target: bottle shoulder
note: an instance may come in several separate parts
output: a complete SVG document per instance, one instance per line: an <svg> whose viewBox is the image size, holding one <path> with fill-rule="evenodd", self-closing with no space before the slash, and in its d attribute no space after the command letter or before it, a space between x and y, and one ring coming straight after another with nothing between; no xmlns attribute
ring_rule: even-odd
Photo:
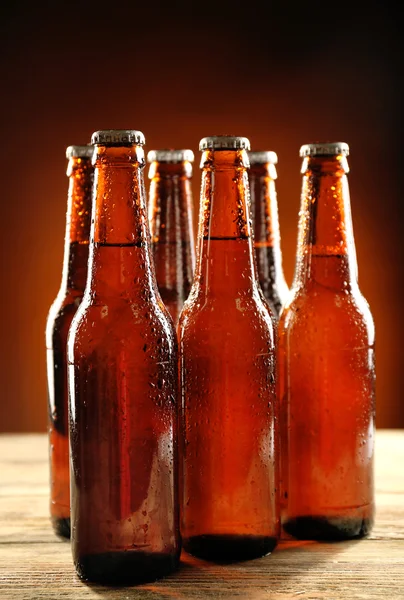
<svg viewBox="0 0 404 600"><path fill-rule="evenodd" d="M54 318L60 312L66 309L67 307L72 306L77 308L81 302L84 295L84 290L73 289L65 287L61 287L58 292L55 298L50 307L48 314L48 319L52 317Z"/></svg>
<svg viewBox="0 0 404 600"><path fill-rule="evenodd" d="M73 318L79 307L83 297L82 293L78 294L73 294L68 290L60 290L49 310L46 322L46 337L48 348L52 338L51 337L69 327Z"/></svg>
<svg viewBox="0 0 404 600"><path fill-rule="evenodd" d="M175 330L172 320L164 306L154 303L141 307L130 302L114 301L105 302L96 301L86 298L82 302L73 319L69 334L69 351L73 352L73 347L91 350L102 347L106 353L114 353L124 348L136 351L140 348L152 346L159 350L163 346L171 352L176 351L177 345Z"/></svg>
<svg viewBox="0 0 404 600"><path fill-rule="evenodd" d="M180 338L191 337L216 340L219 345L219 339L234 339L236 343L245 344L253 338L267 340L272 344L274 337L274 319L269 306L258 294L248 297L239 296L225 301L219 299L215 301L210 298L205 299L199 298L188 298L184 305L180 316L178 328Z"/></svg>
<svg viewBox="0 0 404 600"><path fill-rule="evenodd" d="M370 344L374 344L375 332L374 322L368 303L356 285L350 290L334 290L326 289L322 286L314 287L309 289L301 288L292 288L289 298L282 310L279 321L279 334L294 330L304 329L308 331L312 329L321 329L326 332L343 328L347 334L360 331L365 332Z"/></svg>
<svg viewBox="0 0 404 600"><path fill-rule="evenodd" d="M328 306L333 304L337 307L355 307L365 312L370 310L369 304L361 292L357 284L339 289L328 287L322 284L316 284L315 282L308 286L292 286L288 294L288 299L284 306L284 310L290 308L295 310L303 306L312 304L317 305L324 304Z"/></svg>

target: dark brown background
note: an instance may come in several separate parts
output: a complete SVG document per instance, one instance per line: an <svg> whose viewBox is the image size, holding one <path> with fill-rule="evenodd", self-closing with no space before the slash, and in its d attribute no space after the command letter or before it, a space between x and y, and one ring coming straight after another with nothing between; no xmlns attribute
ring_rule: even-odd
<svg viewBox="0 0 404 600"><path fill-rule="evenodd" d="M37 431L46 429L46 387L44 329L48 309L58 289L62 262L67 187L64 152L67 145L88 142L92 131L104 128L139 128L146 134L147 149L162 147L191 147L199 160L198 141L202 136L228 132L248 136L256 149L273 149L279 154L278 191L285 273L290 283L293 273L300 191L299 145L314 140L341 140L351 144L350 181L361 288L371 306L377 329L377 394L379 427L404 427L403 380L401 350L403 335L402 298L402 215L399 174L401 165L401 91L399 87L399 19L395 4L374 2L265 2L265 9L255 2L236 3L223 0L219 4L175 1L162 3L36 2L26 8L19 2L3 4L1 42L1 229L1 390L0 431ZM196 162L194 192L197 203L200 173Z"/></svg>

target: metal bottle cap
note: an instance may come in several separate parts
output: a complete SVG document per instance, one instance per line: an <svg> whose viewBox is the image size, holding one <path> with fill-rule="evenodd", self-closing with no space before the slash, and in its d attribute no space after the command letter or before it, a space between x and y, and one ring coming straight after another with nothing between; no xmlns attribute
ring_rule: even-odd
<svg viewBox="0 0 404 600"><path fill-rule="evenodd" d="M349 147L347 143L341 142L326 142L324 143L316 143L308 144L301 146L299 153L300 157L315 156L334 156L338 155L349 156Z"/></svg>
<svg viewBox="0 0 404 600"><path fill-rule="evenodd" d="M202 151L210 149L219 150L236 150L241 149L250 150L250 142L248 138L244 137L233 136L225 135L220 136L214 136L202 138L199 144L199 150Z"/></svg>
<svg viewBox="0 0 404 600"><path fill-rule="evenodd" d="M268 163L273 164L277 164L278 158L276 153L272 151L252 151L248 153L250 164L264 164Z"/></svg>
<svg viewBox="0 0 404 600"><path fill-rule="evenodd" d="M138 145L143 146L145 143L145 136L141 131L135 130L115 130L103 130L92 133L91 143L96 145L107 146L134 145Z"/></svg>
<svg viewBox="0 0 404 600"><path fill-rule="evenodd" d="M66 158L69 159L74 157L81 158L92 158L94 150L94 147L89 144L87 145L71 145L66 148Z"/></svg>
<svg viewBox="0 0 404 600"><path fill-rule="evenodd" d="M157 161L157 162L172 163L177 163L185 161L192 162L194 161L194 154L192 150L188 149L164 149L160 150L152 150L148 152L147 157L147 161L150 163Z"/></svg>

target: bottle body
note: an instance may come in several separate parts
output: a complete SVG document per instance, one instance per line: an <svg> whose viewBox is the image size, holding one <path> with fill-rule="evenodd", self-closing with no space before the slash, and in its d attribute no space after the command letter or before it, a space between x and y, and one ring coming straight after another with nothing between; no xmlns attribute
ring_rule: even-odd
<svg viewBox="0 0 404 600"><path fill-rule="evenodd" d="M193 226L193 214L191 185L192 165L190 160L169 161L170 157L181 151L161 151L166 160L159 160L159 151L152 151L149 155L153 154L153 158L149 173L151 179L149 197L149 218L155 269L158 286L161 297L176 325L183 305L189 294L191 288L195 264L195 256Z"/></svg>
<svg viewBox="0 0 404 600"><path fill-rule="evenodd" d="M274 336L272 319L260 296L254 273L252 242L247 218L248 182L245 166L246 154L244 150L211 150L204 153L199 236L198 264L192 290L181 314L178 331L180 350L181 404L181 530L185 551L209 559L245 559L266 554L275 547L279 533L279 521L277 487L274 370Z"/></svg>
<svg viewBox="0 0 404 600"><path fill-rule="evenodd" d="M374 420L375 404L374 327L370 310L358 287L356 261L351 222L346 159L341 155L331 156L315 156L304 159L302 205L300 217L297 267L291 298L283 310L279 324L279 394L281 405L281 486L282 520L285 531L297 537L312 539L346 539L366 535L372 527L374 509L373 486Z"/></svg>
<svg viewBox="0 0 404 600"><path fill-rule="evenodd" d="M274 152L251 152L250 157L251 165L249 171L249 179L251 194L252 217L254 233L254 245L260 286L276 320L278 320L282 307L286 301L289 290L285 280L282 265L276 189L275 182L277 175L275 163L278 161ZM270 156L266 158L258 158L261 154Z"/></svg>
<svg viewBox="0 0 404 600"><path fill-rule="evenodd" d="M97 145L96 180L93 233L90 250L90 273L85 296L71 327L68 344L69 362L72 522L72 553L77 572L84 579L108 583L132 583L156 579L177 567L180 551L177 478L177 348L173 324L158 294L151 258L145 203L143 177L144 155L139 145L110 147Z"/></svg>
<svg viewBox="0 0 404 600"><path fill-rule="evenodd" d="M68 417L67 354L67 340L70 324L83 297L87 273L91 212L91 198L93 178L93 169L90 156L91 148L83 146L81 151L76 148L75 154L82 155L69 157L68 176L70 177L65 245L65 256L61 288L49 312L46 329L48 400L50 463L50 510L52 523L56 533L65 537L70 537L70 507Z"/></svg>

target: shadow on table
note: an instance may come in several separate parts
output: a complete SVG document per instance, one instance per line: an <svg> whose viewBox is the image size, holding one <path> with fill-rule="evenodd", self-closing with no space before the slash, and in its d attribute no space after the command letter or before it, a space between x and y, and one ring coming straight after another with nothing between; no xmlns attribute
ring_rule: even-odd
<svg viewBox="0 0 404 600"><path fill-rule="evenodd" d="M156 582L130 587L113 588L91 584L87 584L96 595L114 600L171 600L189 600L201 598L222 599L232 600L236 599L257 600L268 597L269 593L282 593L304 594L305 580L316 571L319 583L328 563L335 561L337 555L358 544L367 542L356 540L338 542L320 543L308 541L283 540L271 555L256 560L228 563L199 560L183 552L179 570L171 575Z"/></svg>

